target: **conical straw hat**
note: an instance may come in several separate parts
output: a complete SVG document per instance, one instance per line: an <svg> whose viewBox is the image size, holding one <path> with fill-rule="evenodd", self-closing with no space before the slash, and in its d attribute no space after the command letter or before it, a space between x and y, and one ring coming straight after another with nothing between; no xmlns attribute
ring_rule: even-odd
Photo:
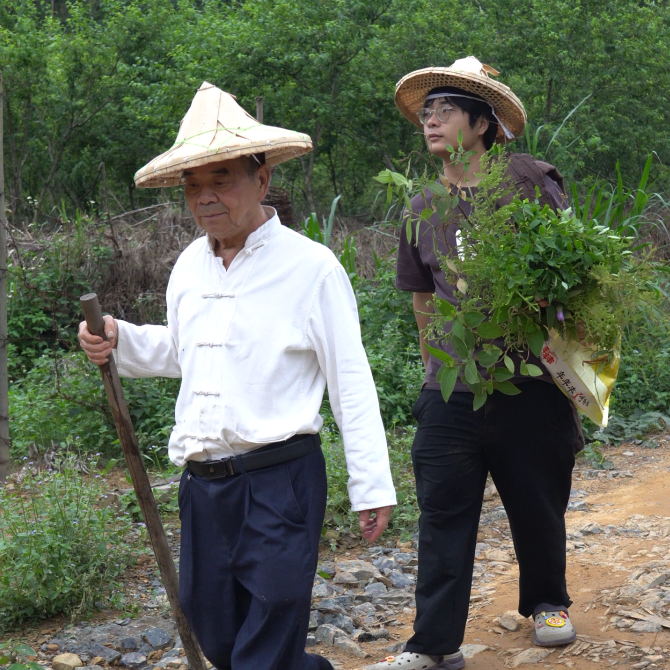
<svg viewBox="0 0 670 670"><path fill-rule="evenodd" d="M455 61L450 67L441 67L427 68L411 72L400 80L396 86L395 103L404 117L421 128L417 113L423 107L427 94L434 88L450 86L462 89L480 97L491 105L499 121L499 125L496 142L504 144L518 137L523 133L527 118L525 110L521 102L507 86L493 79L489 75L497 76L499 72L472 56Z"/></svg>
<svg viewBox="0 0 670 670"><path fill-rule="evenodd" d="M313 150L311 138L305 134L259 123L238 104L233 96L204 81L197 92L188 111L182 120L177 138L172 148L154 159L135 174L136 187L163 187L179 185L181 181L181 173L185 170L210 163L233 159L241 156L264 152L268 165L275 165Z"/></svg>

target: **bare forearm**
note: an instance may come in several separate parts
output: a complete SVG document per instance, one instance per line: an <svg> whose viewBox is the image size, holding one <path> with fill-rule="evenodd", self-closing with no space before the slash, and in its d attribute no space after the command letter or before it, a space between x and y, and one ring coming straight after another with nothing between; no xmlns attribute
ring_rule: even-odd
<svg viewBox="0 0 670 670"><path fill-rule="evenodd" d="M419 331L420 346L422 359L425 367L428 365L429 354L425 346L424 335L424 330L427 326L430 320L430 314L433 308L427 304L432 300L434 294L426 293L413 293L413 306L416 320Z"/></svg>

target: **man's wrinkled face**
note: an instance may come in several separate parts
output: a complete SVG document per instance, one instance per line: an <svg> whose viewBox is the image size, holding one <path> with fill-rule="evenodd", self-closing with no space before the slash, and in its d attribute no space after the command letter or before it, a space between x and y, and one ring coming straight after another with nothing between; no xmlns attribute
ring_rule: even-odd
<svg viewBox="0 0 670 670"><path fill-rule="evenodd" d="M183 172L186 201L198 225L215 238L220 240L232 237L241 232L258 216L259 204L266 195L269 182L269 169L264 165L259 167L254 176L249 175L247 160L239 158L192 168Z"/></svg>

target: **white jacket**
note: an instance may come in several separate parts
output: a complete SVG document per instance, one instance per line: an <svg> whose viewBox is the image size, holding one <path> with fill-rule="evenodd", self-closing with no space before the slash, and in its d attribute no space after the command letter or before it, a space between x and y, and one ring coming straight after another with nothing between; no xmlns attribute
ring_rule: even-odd
<svg viewBox="0 0 670 670"><path fill-rule="evenodd" d="M331 250L281 225L276 214L249 236L227 271L213 252L207 236L194 241L177 259L167 289L167 326L150 325L138 326L119 320L118 348L113 352L120 375L128 377L182 377L175 413L176 422L169 441L169 456L174 463L183 467L187 460L214 460L250 451L265 444L289 438L298 433L318 433L323 423L319 410L327 382L332 410L342 434L349 476L349 494L354 512L397 503L390 471L387 446L374 383L362 343L355 299L347 274Z"/></svg>

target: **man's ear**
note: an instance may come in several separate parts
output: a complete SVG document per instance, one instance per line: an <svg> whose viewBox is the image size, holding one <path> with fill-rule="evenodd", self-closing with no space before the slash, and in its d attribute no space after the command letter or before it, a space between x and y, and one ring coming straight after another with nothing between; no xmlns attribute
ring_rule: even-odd
<svg viewBox="0 0 670 670"><path fill-rule="evenodd" d="M262 202L265 198L267 194L270 184L271 180L271 173L269 168L266 164L262 164L264 165L259 166L256 174L256 179L259 189L259 202Z"/></svg>
<svg viewBox="0 0 670 670"><path fill-rule="evenodd" d="M489 127L490 123L488 119L483 116L481 116L478 121L478 135L481 136L485 134Z"/></svg>

